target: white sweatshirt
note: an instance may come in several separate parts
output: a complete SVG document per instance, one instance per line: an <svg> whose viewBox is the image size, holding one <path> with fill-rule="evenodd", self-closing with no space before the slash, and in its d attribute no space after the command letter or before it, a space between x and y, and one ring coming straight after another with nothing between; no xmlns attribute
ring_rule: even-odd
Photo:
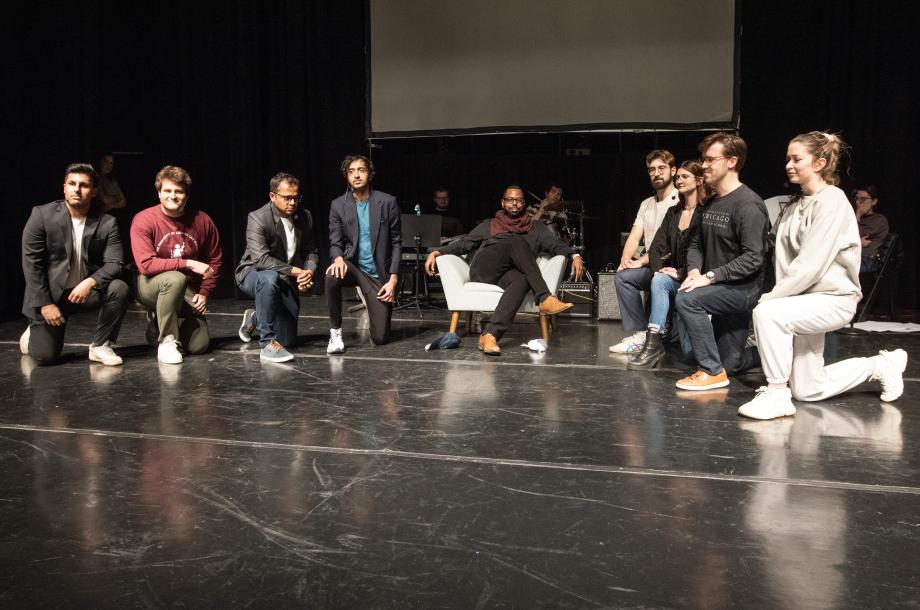
<svg viewBox="0 0 920 610"><path fill-rule="evenodd" d="M850 297L855 305L861 297L859 275L861 244L855 215L844 192L838 187L829 185L813 195L801 198L786 209L775 229L775 261L776 283L772 291L761 296L761 301L803 294L816 293Z"/></svg>

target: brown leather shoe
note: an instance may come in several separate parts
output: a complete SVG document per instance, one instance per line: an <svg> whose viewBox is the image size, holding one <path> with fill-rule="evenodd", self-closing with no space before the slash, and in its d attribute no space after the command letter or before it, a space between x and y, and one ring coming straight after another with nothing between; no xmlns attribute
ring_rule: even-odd
<svg viewBox="0 0 920 610"><path fill-rule="evenodd" d="M556 296L550 295L544 301L540 303L539 308L540 312L549 315L555 315L572 308L575 305L571 303L565 303L559 300Z"/></svg>
<svg viewBox="0 0 920 610"><path fill-rule="evenodd" d="M726 371L723 369L715 375L711 375L701 369L693 374L679 380L675 384L678 389L695 391L710 390L724 387L729 385L729 380Z"/></svg>
<svg viewBox="0 0 920 610"><path fill-rule="evenodd" d="M488 355L500 355L501 350L494 336L490 333L485 333L480 336L478 347L480 351L482 351Z"/></svg>

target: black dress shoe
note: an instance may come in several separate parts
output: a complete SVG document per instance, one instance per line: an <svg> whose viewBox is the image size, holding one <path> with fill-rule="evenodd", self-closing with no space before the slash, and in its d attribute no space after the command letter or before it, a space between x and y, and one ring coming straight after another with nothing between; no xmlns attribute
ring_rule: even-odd
<svg viewBox="0 0 920 610"><path fill-rule="evenodd" d="M655 333L647 332L644 346L639 352L629 355L627 361L627 369L632 370L645 370L657 368L666 353L660 333Z"/></svg>

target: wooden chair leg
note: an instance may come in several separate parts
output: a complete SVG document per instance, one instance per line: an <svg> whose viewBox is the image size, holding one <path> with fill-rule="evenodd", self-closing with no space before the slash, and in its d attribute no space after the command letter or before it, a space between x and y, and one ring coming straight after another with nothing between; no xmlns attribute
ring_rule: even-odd
<svg viewBox="0 0 920 610"><path fill-rule="evenodd" d="M473 312L471 311L467 313L466 328L466 336L470 336L472 334L473 318Z"/></svg>
<svg viewBox="0 0 920 610"><path fill-rule="evenodd" d="M459 319L460 312L456 311L452 312L451 313L450 326L449 333L456 333L457 328Z"/></svg>
<svg viewBox="0 0 920 610"><path fill-rule="evenodd" d="M541 313L539 318L540 322L541 330L543 339L548 343L550 335L549 328L549 317L545 314Z"/></svg>

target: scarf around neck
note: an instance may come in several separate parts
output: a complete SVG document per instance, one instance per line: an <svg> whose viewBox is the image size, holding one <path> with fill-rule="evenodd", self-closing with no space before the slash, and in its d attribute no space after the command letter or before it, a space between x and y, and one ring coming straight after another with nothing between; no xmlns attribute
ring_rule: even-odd
<svg viewBox="0 0 920 610"><path fill-rule="evenodd" d="M490 228L490 236L494 237L499 234L503 233L526 234L532 229L533 223L533 219L530 215L525 213L517 218L512 218L503 210L498 210L491 221Z"/></svg>

